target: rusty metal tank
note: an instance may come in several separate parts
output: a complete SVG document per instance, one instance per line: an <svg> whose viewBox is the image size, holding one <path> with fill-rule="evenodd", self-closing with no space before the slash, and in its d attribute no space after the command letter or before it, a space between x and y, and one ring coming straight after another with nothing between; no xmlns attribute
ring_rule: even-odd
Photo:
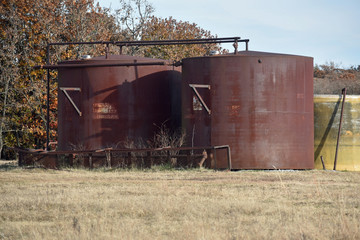
<svg viewBox="0 0 360 240"><path fill-rule="evenodd" d="M58 64L59 79L58 100L58 150L85 149L96 149L108 147L119 147L119 143L126 141L149 140L163 123L170 128L180 127L181 113L180 93L181 83L181 75L180 68L167 65L157 65L165 60L119 55L112 55L73 61L66 61Z"/></svg>
<svg viewBox="0 0 360 240"><path fill-rule="evenodd" d="M321 156L323 156L324 164L326 169L333 169L339 128L342 99L342 95L314 95L314 121L315 155L315 169L323 169L321 161ZM360 131L359 127L360 121L360 95L347 95L344 105L343 120L341 129L336 170L360 171Z"/></svg>
<svg viewBox="0 0 360 240"><path fill-rule="evenodd" d="M182 124L187 134L187 143L192 146L225 145L231 145L232 169L310 169L314 168L313 99L313 58L309 57L250 51L244 51L237 54L191 58L183 59L182 78ZM217 167L222 168L227 168L227 158L218 156Z"/></svg>

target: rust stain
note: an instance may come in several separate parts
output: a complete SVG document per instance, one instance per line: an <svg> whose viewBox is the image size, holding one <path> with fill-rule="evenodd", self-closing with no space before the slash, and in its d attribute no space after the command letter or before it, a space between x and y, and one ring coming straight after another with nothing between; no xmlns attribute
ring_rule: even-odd
<svg viewBox="0 0 360 240"><path fill-rule="evenodd" d="M182 103L183 119L182 125L187 130L188 142L195 146L228 144L231 148L232 160L232 165L234 169L306 169L314 168L313 101L313 59L308 57L248 51L244 51L237 54L183 59ZM211 114L207 114L206 111L193 111L193 94L188 84L207 84L211 86L210 91L201 93L203 98L211 110ZM227 168L226 156L220 154L217 158L219 168Z"/></svg>
<svg viewBox="0 0 360 240"><path fill-rule="evenodd" d="M81 64L82 68L71 67L59 68L59 88L72 89L81 89L77 92L70 92L69 96L73 103L60 92L58 98L58 150L87 149L97 149L114 146L128 139L134 141L141 139L145 141L152 138L154 134L162 124L166 123L168 127L176 129L180 127L180 92L181 68L164 65L144 65L135 66L130 64L159 62L159 59L153 59L120 55L112 55L105 59L105 56L85 60L67 61L57 65L77 65ZM114 65L119 64L122 66L102 67L92 67L104 64ZM81 115L75 110L80 110Z"/></svg>

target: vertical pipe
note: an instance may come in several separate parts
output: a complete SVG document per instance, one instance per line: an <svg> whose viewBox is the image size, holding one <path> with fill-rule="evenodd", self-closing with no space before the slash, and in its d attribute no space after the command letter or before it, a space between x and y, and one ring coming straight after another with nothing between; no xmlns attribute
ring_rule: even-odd
<svg viewBox="0 0 360 240"><path fill-rule="evenodd" d="M346 88L345 88L343 89L342 90L343 98L341 111L339 127L337 139L337 142L335 155L334 166L333 170L336 170L337 160L338 150L340 138L341 129L343 116L344 105L346 96Z"/></svg>
<svg viewBox="0 0 360 240"><path fill-rule="evenodd" d="M109 55L108 57L109 53L109 43L107 43L106 46L105 50L106 52L106 59L108 59Z"/></svg>
<svg viewBox="0 0 360 240"><path fill-rule="evenodd" d="M130 167L132 164L132 163L131 160L132 162L131 156L131 152L129 151L128 153L126 167Z"/></svg>
<svg viewBox="0 0 360 240"><path fill-rule="evenodd" d="M171 160L170 151L168 151L170 150L166 151L167 155L167 164L171 164Z"/></svg>
<svg viewBox="0 0 360 240"><path fill-rule="evenodd" d="M217 165L216 152L216 148L213 148L214 154L214 169L217 170Z"/></svg>
<svg viewBox="0 0 360 240"><path fill-rule="evenodd" d="M230 171L232 170L231 157L230 146L227 146L227 150L228 162L228 167Z"/></svg>
<svg viewBox="0 0 360 240"><path fill-rule="evenodd" d="M325 164L324 163L323 156L320 156L321 161L323 168L323 170L326 170Z"/></svg>
<svg viewBox="0 0 360 240"><path fill-rule="evenodd" d="M107 167L111 168L112 164L111 163L111 151L109 150L107 150L105 151L107 163Z"/></svg>
<svg viewBox="0 0 360 240"><path fill-rule="evenodd" d="M192 165L193 164L189 164L191 163L190 151L187 151L186 160L186 165L185 163L184 167L188 167Z"/></svg>
<svg viewBox="0 0 360 240"><path fill-rule="evenodd" d="M195 128L195 124L193 125L192 134L192 144L191 146L193 149L194 145L194 138ZM193 150L191 150L191 155L193 155Z"/></svg>
<svg viewBox="0 0 360 240"><path fill-rule="evenodd" d="M46 128L46 150L51 150L49 149L50 135L50 123L49 125L50 119L50 98L50 71L51 70L47 69L47 103ZM46 58L46 62L48 66L50 63L49 54L50 56L50 46L48 43L47 47Z"/></svg>
<svg viewBox="0 0 360 240"><path fill-rule="evenodd" d="M92 154L90 153L88 157L89 157L89 168L92 169L93 167Z"/></svg>
<svg viewBox="0 0 360 240"><path fill-rule="evenodd" d="M238 52L238 41L236 38L233 45L235 49L234 50L234 54L237 54Z"/></svg>
<svg viewBox="0 0 360 240"><path fill-rule="evenodd" d="M151 152L149 151L146 152L147 156L146 154L146 160L145 167L150 168L152 166L151 159Z"/></svg>
<svg viewBox="0 0 360 240"><path fill-rule="evenodd" d="M24 158L24 153L20 152L21 151L16 151L16 153L18 160L18 166L23 166L24 164L23 160Z"/></svg>

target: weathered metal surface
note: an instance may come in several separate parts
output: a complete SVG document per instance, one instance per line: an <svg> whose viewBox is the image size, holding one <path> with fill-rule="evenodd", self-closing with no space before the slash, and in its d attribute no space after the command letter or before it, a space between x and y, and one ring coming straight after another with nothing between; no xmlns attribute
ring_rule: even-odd
<svg viewBox="0 0 360 240"><path fill-rule="evenodd" d="M313 59L309 57L248 51L244 51L234 55L223 55L184 59L182 71L183 76L182 87L182 102L183 118L182 125L186 129L188 146L229 144L231 148L232 169L310 169L314 168L313 101ZM196 88L205 103L209 108L209 112L204 108L190 85L210 85L210 89ZM225 156L218 155L217 167L226 168L227 164Z"/></svg>
<svg viewBox="0 0 360 240"><path fill-rule="evenodd" d="M49 150L50 134L49 104L50 100L50 74L49 69L57 69L60 67L57 65L50 65L50 48L55 46L72 45L105 45L105 59L108 60L109 58L109 45L116 45L120 47L120 54L122 54L122 48L128 46L136 46L159 45L168 45L201 44L214 44L234 42L235 54L238 52L238 42L245 42L246 46L246 50L248 50L249 39L240 39L240 37L230 37L228 38L221 38L197 39L175 40L169 40L147 41L108 41L86 42L61 42L49 43L46 48L46 66L35 66L35 68L47 68L47 106L46 129L46 134L47 138L46 143L46 149ZM111 61L104 64L108 66L113 66L120 65L122 64L118 62ZM92 67L103 67L97 62L92 63ZM131 65L140 65L135 60L134 63L125 63ZM181 66L177 63L172 64L176 67ZM89 59L89 56L87 56L81 60ZM159 65L152 62L151 66L152 65ZM66 63L62 63L63 67L65 67ZM146 64L146 61L141 64ZM160 65L164 63L163 61ZM73 63L76 64L76 62Z"/></svg>
<svg viewBox="0 0 360 240"><path fill-rule="evenodd" d="M342 95L314 95L314 113L315 163L315 169L322 169L321 156L323 157L326 169L333 169L334 163L334 158L336 151L337 140L339 128L342 102ZM336 170L360 171L360 99L360 95L346 95L346 101L344 105L343 116L343 120L341 130L341 137L339 143L338 155L337 160Z"/></svg>
<svg viewBox="0 0 360 240"><path fill-rule="evenodd" d="M99 57L86 60L66 61L59 64L58 119L58 150L85 149L97 149L107 147L115 147L122 142L126 141L130 142L138 139L149 140L164 122L171 128L179 127L180 117L180 80L181 76L180 69L172 66L117 66L93 67L102 64L126 64L160 62L156 59L142 58L119 55L106 57ZM80 68L62 68L61 65L67 66L73 64L83 66ZM83 67L86 63L90 67Z"/></svg>

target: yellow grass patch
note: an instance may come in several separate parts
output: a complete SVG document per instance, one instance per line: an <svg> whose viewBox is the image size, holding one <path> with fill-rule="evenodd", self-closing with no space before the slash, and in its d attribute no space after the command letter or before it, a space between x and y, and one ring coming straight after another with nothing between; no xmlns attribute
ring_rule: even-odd
<svg viewBox="0 0 360 240"><path fill-rule="evenodd" d="M209 170L167 171L134 171L116 170L112 171L64 170L60 171L16 168L0 171L0 239L360 239L360 173L350 172L315 171L257 171L217 172Z"/></svg>

